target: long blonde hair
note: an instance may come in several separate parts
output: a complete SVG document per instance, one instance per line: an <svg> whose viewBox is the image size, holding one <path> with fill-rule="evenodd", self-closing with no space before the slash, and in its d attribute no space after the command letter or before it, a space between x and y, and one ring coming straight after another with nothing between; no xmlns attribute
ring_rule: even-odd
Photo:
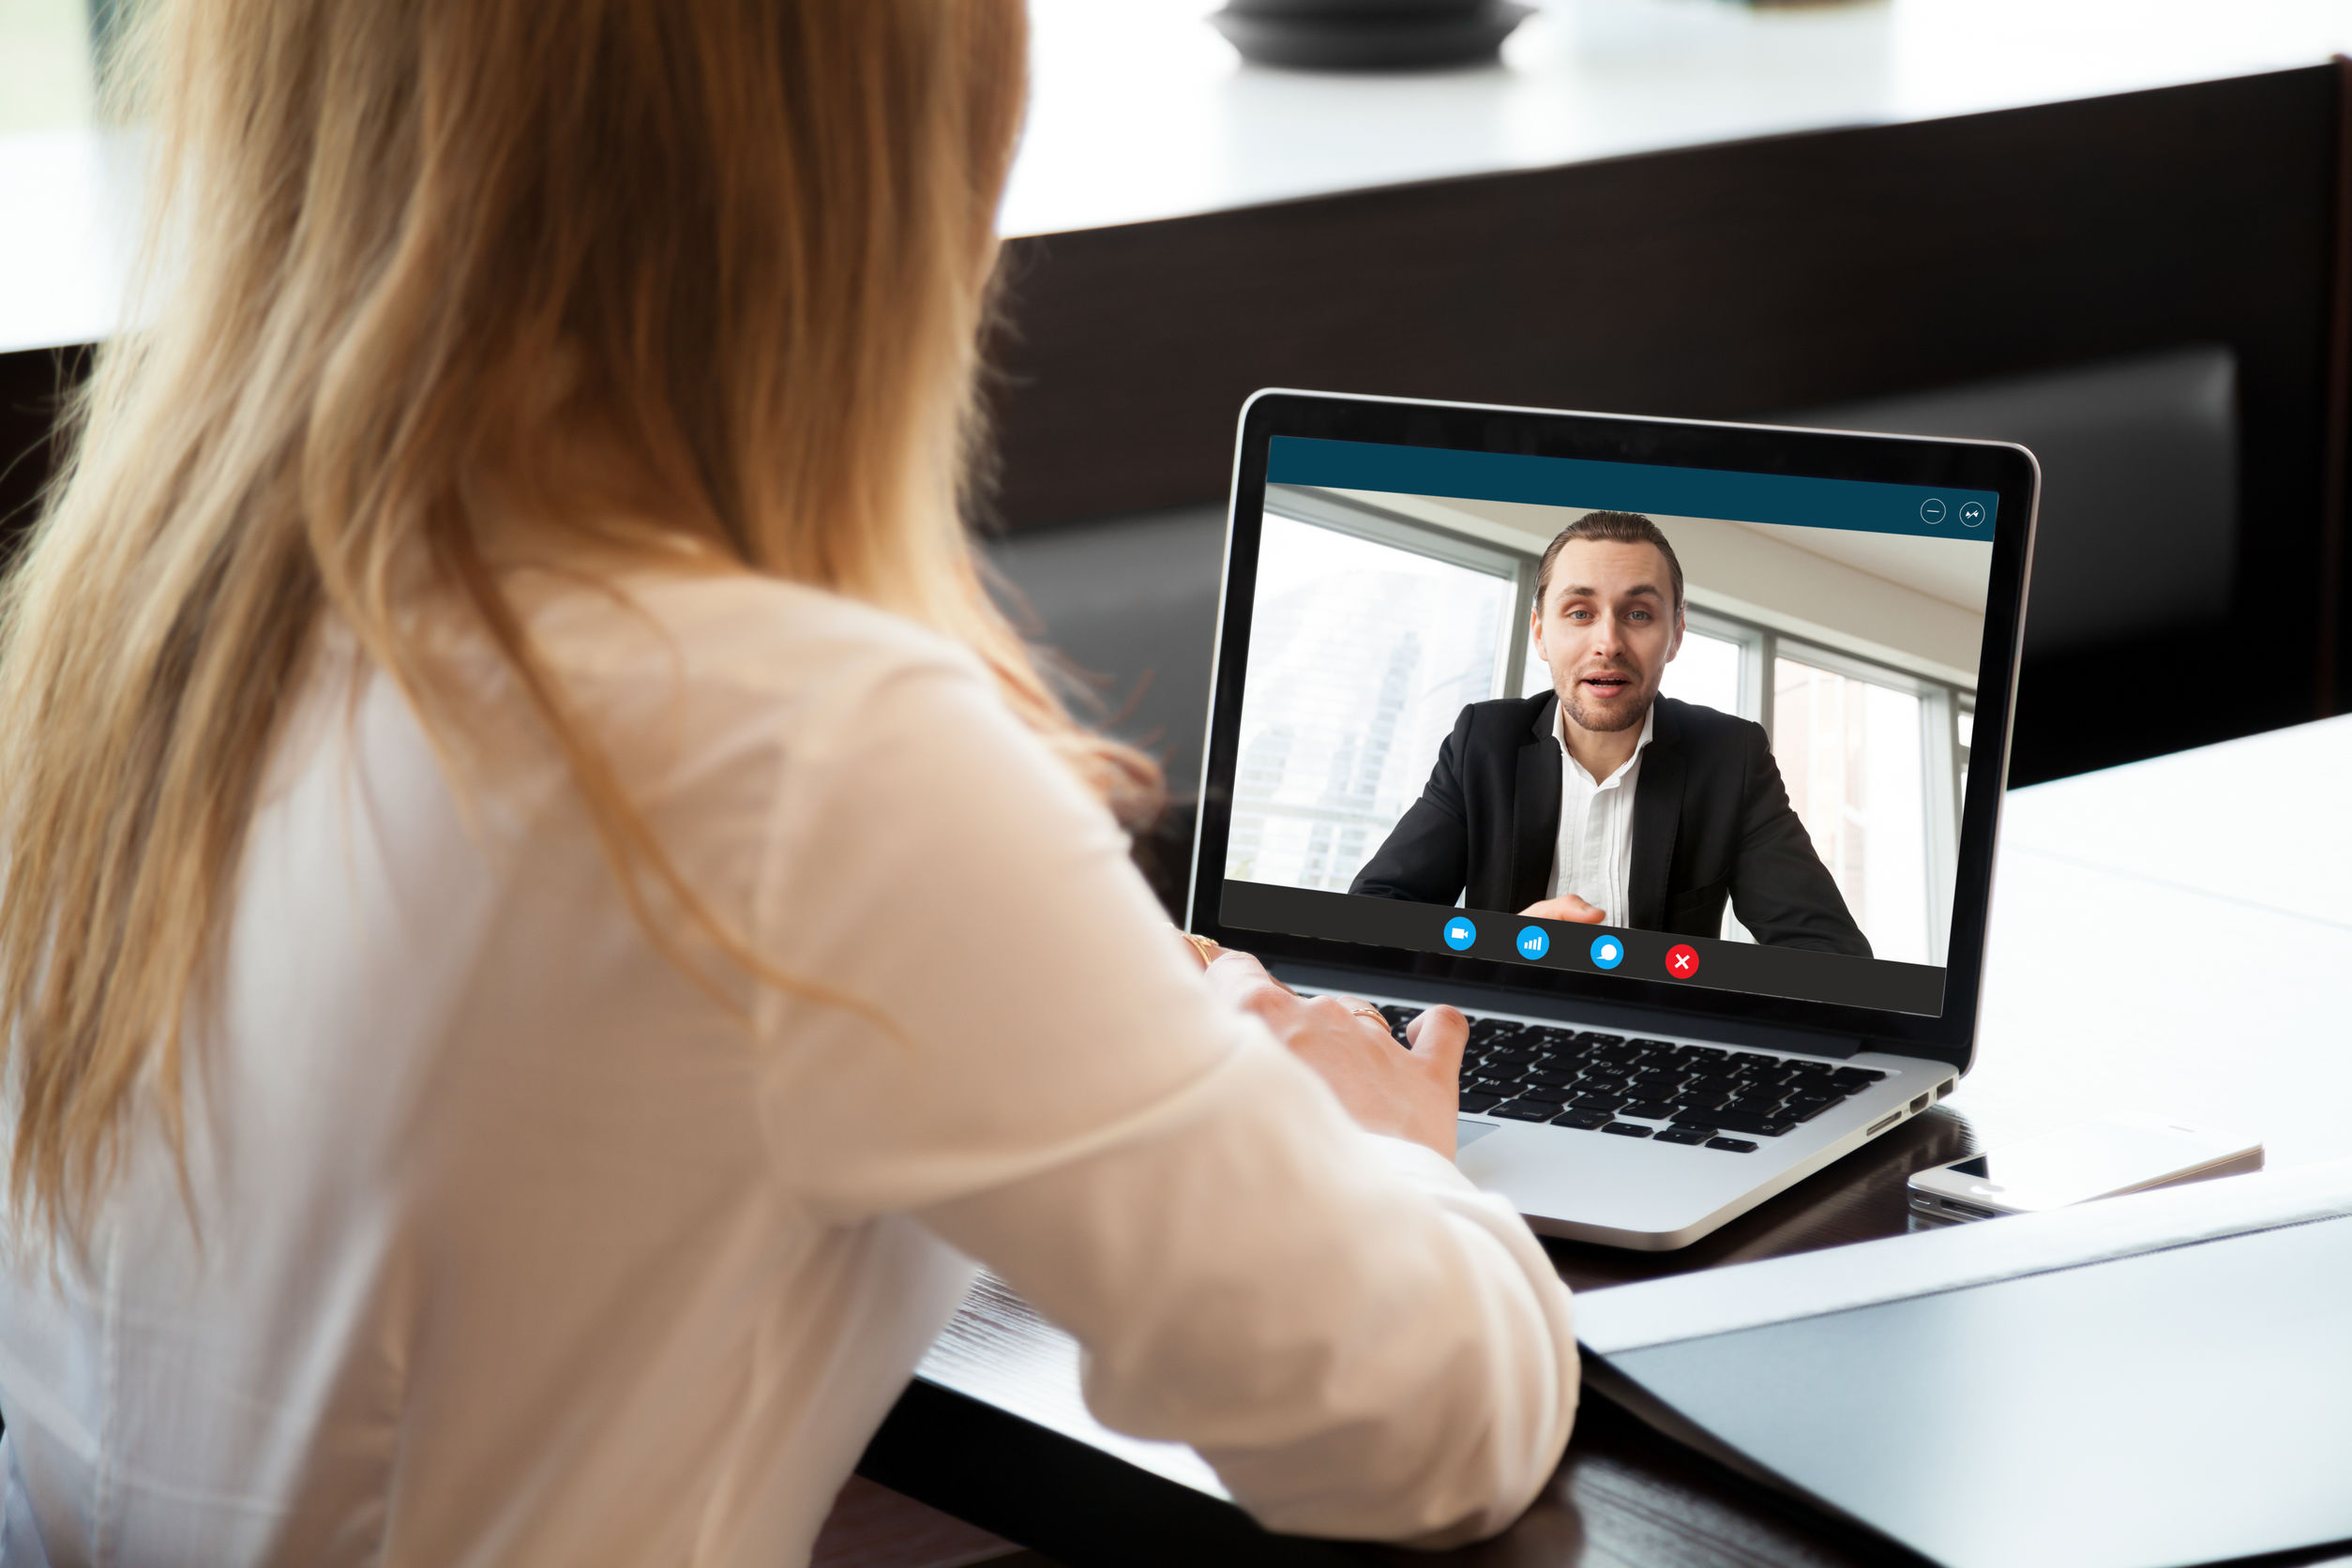
<svg viewBox="0 0 2352 1568"><path fill-rule="evenodd" d="M460 604L495 646L568 763L623 890L651 930L655 904L710 927L537 656L482 541L487 498L586 537L594 517L637 513L746 568L838 591L946 631L983 656L1011 705L1107 797L1132 805L1154 787L1149 763L1078 727L988 595L958 505L971 460L975 356L994 254L993 219L1023 109L1025 23L1015 0L159 0L128 56L156 145L157 288L143 326L106 347L81 409L77 450L0 604L0 957L15 1124L9 1186L18 1216L69 1229L106 1182L134 1096L150 1088L175 1153L182 1146L183 1027L209 1000L237 861L282 710L326 618L344 624L445 742L465 728L467 702L414 631L421 600ZM601 455L593 494L564 452Z"/></svg>

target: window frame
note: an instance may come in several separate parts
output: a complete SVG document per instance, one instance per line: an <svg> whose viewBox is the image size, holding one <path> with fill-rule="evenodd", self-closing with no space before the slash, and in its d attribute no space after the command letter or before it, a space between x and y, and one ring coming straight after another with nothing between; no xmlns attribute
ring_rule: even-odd
<svg viewBox="0 0 2352 1568"><path fill-rule="evenodd" d="M1298 487L1268 485L1261 513L1302 527L1316 528L1509 583L1509 609L1497 639L1497 656L1489 674L1488 700L1511 690L1502 683L1518 680L1539 557L1448 532L1426 522L1347 497L1331 496ZM1352 814L1323 807L1305 807L1268 799L1250 807L1266 823L1279 819L1326 824L1341 832L1352 825L1372 825L1372 817L1354 823ZM1242 761L1237 756L1235 776L1236 824L1240 817ZM1230 865L1233 834L1229 822L1226 862Z"/></svg>
<svg viewBox="0 0 2352 1568"><path fill-rule="evenodd" d="M1948 960L1962 809L1955 716L1965 701L1972 711L1974 691L1950 683L1786 635L1771 634L1772 660L1782 657L1854 680L1912 694L1921 701L1920 740L1923 801L1925 880L1928 890L1927 931L1930 953ZM1768 691L1777 683L1767 681Z"/></svg>
<svg viewBox="0 0 2352 1568"><path fill-rule="evenodd" d="M1261 511L1301 524L1323 529L1513 582L1512 608L1500 636L1487 698L1515 694L1523 678L1538 556L1446 531L1426 520L1410 518L1357 500L1319 494L1299 487L1268 484Z"/></svg>

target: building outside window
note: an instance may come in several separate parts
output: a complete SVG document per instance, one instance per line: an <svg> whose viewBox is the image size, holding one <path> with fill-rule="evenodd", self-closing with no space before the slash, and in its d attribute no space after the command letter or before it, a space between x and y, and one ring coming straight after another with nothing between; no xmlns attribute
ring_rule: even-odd
<svg viewBox="0 0 2352 1568"><path fill-rule="evenodd" d="M1355 533L1268 511L1261 537L1251 658L1256 673L1242 718L1227 871L1233 878L1342 891L1425 784L1431 761L1464 704L1494 697L1514 641L1519 564L1509 552L1455 550L1449 560L1373 535L1369 520Z"/></svg>

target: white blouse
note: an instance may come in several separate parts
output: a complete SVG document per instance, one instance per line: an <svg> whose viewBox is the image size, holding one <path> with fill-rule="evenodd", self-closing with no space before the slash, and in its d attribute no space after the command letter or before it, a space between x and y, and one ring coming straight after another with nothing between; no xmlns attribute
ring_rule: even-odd
<svg viewBox="0 0 2352 1568"><path fill-rule="evenodd" d="M1259 1520L1292 1532L1453 1542L1499 1529L1532 1498L1563 1450L1577 1386L1566 1294L1523 1223L1428 1151L1358 1131L1318 1078L1213 994L1171 937L1109 819L1002 706L972 656L894 618L819 593L738 576L637 580L634 608L584 590L550 594L531 611L537 637L681 870L766 962L832 999L761 988L699 945L700 985L655 947L629 913L564 776L512 728L490 791L460 798L392 683L325 660L290 724L246 850L222 987L191 1048L188 1207L153 1128L143 1122L80 1257L19 1247L0 1277L0 1563L772 1564L803 1561L833 1494L983 1260L1083 1344L1089 1406L1121 1431L1193 1443Z"/></svg>

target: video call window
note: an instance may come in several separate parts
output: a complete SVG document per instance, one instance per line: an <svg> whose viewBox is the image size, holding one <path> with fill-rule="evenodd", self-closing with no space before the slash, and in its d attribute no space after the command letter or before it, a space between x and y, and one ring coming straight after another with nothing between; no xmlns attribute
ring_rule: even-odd
<svg viewBox="0 0 2352 1568"><path fill-rule="evenodd" d="M1421 793L1439 748L1467 703L1546 691L1551 673L1529 647L1529 618L1542 543L1584 509L1269 485L1227 860L1228 878L1343 893ZM1877 958L1944 963L1990 541L1934 540L1660 516L1686 571L1686 638L1659 691L1762 725L1794 811ZM1748 940L1727 908L1721 936Z"/></svg>

